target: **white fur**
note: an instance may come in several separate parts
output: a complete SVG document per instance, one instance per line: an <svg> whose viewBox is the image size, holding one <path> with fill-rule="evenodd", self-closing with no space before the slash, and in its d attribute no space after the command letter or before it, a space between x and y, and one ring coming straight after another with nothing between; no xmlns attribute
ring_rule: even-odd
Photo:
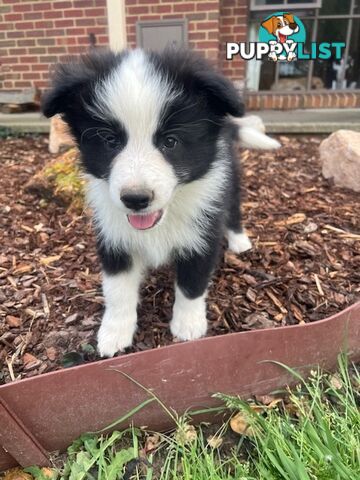
<svg viewBox="0 0 360 480"><path fill-rule="evenodd" d="M238 254L246 251L251 249L252 247L251 242L246 233L237 233L230 230L229 229L227 233L228 239L228 246L229 250L233 251L233 252Z"/></svg>
<svg viewBox="0 0 360 480"><path fill-rule="evenodd" d="M247 148L264 149L270 150L279 148L281 145L278 141L270 137L253 127L241 126L239 129L239 133L240 141L243 146Z"/></svg>
<svg viewBox="0 0 360 480"><path fill-rule="evenodd" d="M103 291L105 299L106 309L98 334L98 348L101 356L112 356L118 351L122 351L126 348L132 345L133 336L136 330L137 318L137 314L136 309L138 301L138 291L143 273L142 265L138 259L133 259L133 263L132 267L129 271L114 275L108 275L103 272Z"/></svg>
<svg viewBox="0 0 360 480"><path fill-rule="evenodd" d="M170 324L170 328L173 335L180 340L184 340L184 341L197 339L205 335L207 330L206 308L206 304L205 300L206 296L206 291L202 296L195 299L188 299L177 286L176 288L176 297L173 309L173 318Z"/></svg>
<svg viewBox="0 0 360 480"><path fill-rule="evenodd" d="M172 251L176 248L180 253L186 251L203 252L207 244L203 237L204 226L208 220L206 214L216 209L213 203L223 195L225 179L229 173L228 156L224 150L226 146L219 140L218 145L218 159L206 175L199 180L176 187L170 200L164 207L165 212L161 221L152 229L140 231L133 228L129 223L123 210L112 201L107 181L88 175L88 189L87 198L94 211L95 221L106 243L114 247L123 247L127 252L141 256L146 266L157 267L168 262Z"/></svg>

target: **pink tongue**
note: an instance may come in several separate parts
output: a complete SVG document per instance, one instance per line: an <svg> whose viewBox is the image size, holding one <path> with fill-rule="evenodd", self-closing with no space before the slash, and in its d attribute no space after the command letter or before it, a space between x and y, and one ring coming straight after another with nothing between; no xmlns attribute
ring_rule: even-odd
<svg viewBox="0 0 360 480"><path fill-rule="evenodd" d="M143 215L137 215L133 214L128 216L129 223L135 228L141 230L147 229L152 227L155 224L159 217L160 213L159 211L156 212Z"/></svg>

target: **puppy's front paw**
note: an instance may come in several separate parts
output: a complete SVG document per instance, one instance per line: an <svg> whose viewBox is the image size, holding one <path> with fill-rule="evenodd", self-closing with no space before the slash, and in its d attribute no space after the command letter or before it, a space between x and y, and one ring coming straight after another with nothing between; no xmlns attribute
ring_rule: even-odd
<svg viewBox="0 0 360 480"><path fill-rule="evenodd" d="M228 231L228 246L229 250L233 251L233 252L238 254L246 251L251 249L252 247L251 241L245 233L236 233L232 231Z"/></svg>
<svg viewBox="0 0 360 480"><path fill-rule="evenodd" d="M188 312L184 311L182 312L176 311L170 324L170 329L172 334L180 340L184 340L184 341L197 339L205 335L207 331L207 321L205 315L197 315L196 312Z"/></svg>
<svg viewBox="0 0 360 480"><path fill-rule="evenodd" d="M105 314L97 336L98 342L98 351L102 357L110 357L114 356L116 352L124 350L132 345L133 337L136 327L136 318L129 322L124 322L121 316L109 318L112 315L106 312Z"/></svg>

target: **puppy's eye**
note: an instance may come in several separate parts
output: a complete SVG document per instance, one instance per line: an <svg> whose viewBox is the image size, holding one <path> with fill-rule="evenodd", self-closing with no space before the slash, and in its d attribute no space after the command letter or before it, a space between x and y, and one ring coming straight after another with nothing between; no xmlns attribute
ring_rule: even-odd
<svg viewBox="0 0 360 480"><path fill-rule="evenodd" d="M97 133L98 137L101 139L105 146L107 148L111 150L118 148L122 144L122 140L121 135L117 134L116 133L109 130L98 130Z"/></svg>
<svg viewBox="0 0 360 480"><path fill-rule="evenodd" d="M166 137L162 145L164 149L171 150L173 150L176 146L178 144L178 140L175 137L169 136L170 137Z"/></svg>

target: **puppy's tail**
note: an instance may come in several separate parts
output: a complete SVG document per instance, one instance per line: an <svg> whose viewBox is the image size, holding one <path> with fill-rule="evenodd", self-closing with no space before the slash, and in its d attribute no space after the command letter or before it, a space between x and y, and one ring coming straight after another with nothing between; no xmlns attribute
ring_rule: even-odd
<svg viewBox="0 0 360 480"><path fill-rule="evenodd" d="M260 131L253 127L241 126L238 134L241 145L246 148L255 149L259 149L270 150L279 148L281 145L278 141L268 136L264 133Z"/></svg>
<svg viewBox="0 0 360 480"><path fill-rule="evenodd" d="M239 118L230 117L231 122L237 126L237 139L243 147L254 149L265 149L267 150L279 148L281 145L278 141L270 137L265 134L265 126L260 116L250 115Z"/></svg>

